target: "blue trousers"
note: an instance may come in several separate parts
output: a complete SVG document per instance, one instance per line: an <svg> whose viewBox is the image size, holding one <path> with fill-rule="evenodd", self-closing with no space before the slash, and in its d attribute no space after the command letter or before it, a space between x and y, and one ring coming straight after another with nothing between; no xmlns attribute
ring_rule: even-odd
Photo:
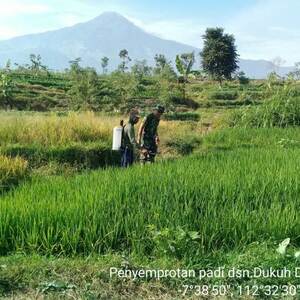
<svg viewBox="0 0 300 300"><path fill-rule="evenodd" d="M126 148L121 150L121 167L126 168L132 165L134 161L134 155L133 150L127 147Z"/></svg>

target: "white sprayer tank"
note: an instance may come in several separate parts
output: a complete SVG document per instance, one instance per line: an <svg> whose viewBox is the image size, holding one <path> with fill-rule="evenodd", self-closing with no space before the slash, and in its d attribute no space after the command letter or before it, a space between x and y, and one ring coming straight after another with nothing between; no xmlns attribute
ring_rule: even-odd
<svg viewBox="0 0 300 300"><path fill-rule="evenodd" d="M122 134L123 128L120 126L113 128L113 141L112 150L117 151L119 151L121 147L122 138Z"/></svg>

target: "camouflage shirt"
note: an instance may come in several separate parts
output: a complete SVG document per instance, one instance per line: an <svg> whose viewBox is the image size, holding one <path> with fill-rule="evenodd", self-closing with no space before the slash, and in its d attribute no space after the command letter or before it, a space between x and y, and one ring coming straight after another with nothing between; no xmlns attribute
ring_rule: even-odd
<svg viewBox="0 0 300 300"><path fill-rule="evenodd" d="M135 135L134 125L129 122L124 128L123 137L123 146L124 148L127 147L131 149L133 149L134 148L136 144Z"/></svg>
<svg viewBox="0 0 300 300"><path fill-rule="evenodd" d="M155 140L157 136L157 130L160 120L152 113L151 112L144 120L144 129L142 139L142 144L146 147L152 147L156 145L156 141Z"/></svg>

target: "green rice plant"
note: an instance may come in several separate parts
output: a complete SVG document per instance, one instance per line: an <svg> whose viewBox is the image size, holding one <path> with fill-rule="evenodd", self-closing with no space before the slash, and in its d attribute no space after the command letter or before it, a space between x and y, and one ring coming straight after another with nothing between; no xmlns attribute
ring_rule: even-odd
<svg viewBox="0 0 300 300"><path fill-rule="evenodd" d="M28 165L26 161L20 157L12 158L6 156L0 155L0 191L2 191L17 183L25 177L27 173L27 169Z"/></svg>
<svg viewBox="0 0 300 300"><path fill-rule="evenodd" d="M256 128L236 127L229 129L227 128L220 130L215 131L206 136L203 140L203 147L206 149L213 150L213 149L217 150L221 149L225 150L234 150L238 148L244 148L248 149L253 148L271 148L283 147L288 148L298 146L296 141L300 141L300 130L293 128L282 128L276 127L271 129L267 128Z"/></svg>
<svg viewBox="0 0 300 300"><path fill-rule="evenodd" d="M14 113L2 115L0 121L0 144L1 146L9 144L32 145L39 145L43 147L65 145L78 142L102 142L106 141L110 142L112 128L117 124L119 124L119 119L104 116L96 117L95 114L87 112L82 114L68 113L66 117L60 117L53 113L49 115L37 114L33 115L19 114Z"/></svg>
<svg viewBox="0 0 300 300"><path fill-rule="evenodd" d="M217 250L229 250L236 249L256 241L282 240L289 236L295 246L300 245L299 235L300 225L299 205L300 193L300 148L289 148L275 147L271 146L263 147L237 148L232 151L215 151L191 156L180 160L161 163L151 166L136 166L126 170L112 169L88 173L68 178L54 177L45 180L37 178L2 197L0 203L0 253L5 254L16 251L37 252L44 254L87 255L94 253L102 254L114 251L129 251L139 255L171 255L192 260ZM174 249L169 252L158 249L166 249L161 238L155 240L148 228L153 228L167 238ZM230 139L231 130L228 130L223 140ZM185 251L184 243L188 239L189 251ZM272 135L274 130L270 128L266 134ZM299 130L293 128L296 138ZM258 131L254 130L252 136L258 135Z"/></svg>
<svg viewBox="0 0 300 300"><path fill-rule="evenodd" d="M195 148L199 146L201 141L200 138L190 134L191 135L181 136L177 137L169 140L166 142L167 146L174 150L180 155L188 155L192 153Z"/></svg>
<svg viewBox="0 0 300 300"><path fill-rule="evenodd" d="M78 169L93 169L115 165L119 165L120 160L120 156L119 152L111 150L110 146L106 143L97 142L99 143L90 143L80 144L82 143L46 147L42 147L38 145L30 145L26 146L18 145L7 146L2 148L1 152L12 157L21 157L27 160L31 168L33 169L42 167L48 164L58 163L59 164L72 166Z"/></svg>

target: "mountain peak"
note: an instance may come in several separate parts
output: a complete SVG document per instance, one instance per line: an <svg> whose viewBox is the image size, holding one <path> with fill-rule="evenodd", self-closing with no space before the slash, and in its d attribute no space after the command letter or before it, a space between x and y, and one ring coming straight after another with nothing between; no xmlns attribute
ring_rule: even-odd
<svg viewBox="0 0 300 300"><path fill-rule="evenodd" d="M119 17L124 18L120 13L113 11L108 11L104 12L97 17L101 17L102 15L102 17L106 16L111 17Z"/></svg>
<svg viewBox="0 0 300 300"><path fill-rule="evenodd" d="M116 12L112 11L106 11L108 12L104 12L92 20L90 21L93 22L97 21L106 22L117 22L115 21L131 23L129 20L122 15Z"/></svg>

